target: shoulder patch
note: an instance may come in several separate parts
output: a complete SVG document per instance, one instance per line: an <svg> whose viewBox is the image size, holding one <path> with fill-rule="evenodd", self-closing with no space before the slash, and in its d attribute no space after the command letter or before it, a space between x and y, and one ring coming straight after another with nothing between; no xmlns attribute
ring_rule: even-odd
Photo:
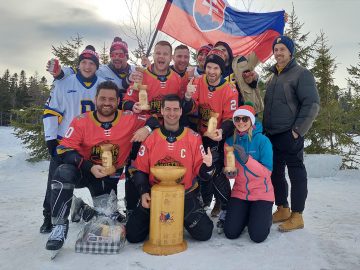
<svg viewBox="0 0 360 270"><path fill-rule="evenodd" d="M124 111L123 110L122 115L133 115L134 113L132 111L128 110Z"/></svg>

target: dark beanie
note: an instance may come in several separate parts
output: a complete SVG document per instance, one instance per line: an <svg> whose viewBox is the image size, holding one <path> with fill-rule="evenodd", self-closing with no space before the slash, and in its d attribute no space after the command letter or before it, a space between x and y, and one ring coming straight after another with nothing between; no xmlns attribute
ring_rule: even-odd
<svg viewBox="0 0 360 270"><path fill-rule="evenodd" d="M224 72L225 66L225 56L223 51L219 49L215 48L213 48L208 54L206 58L205 64L204 66L205 70L206 68L207 63L211 62L219 65L222 73Z"/></svg>
<svg viewBox="0 0 360 270"><path fill-rule="evenodd" d="M87 45L84 51L83 50L79 57L79 63L84 59L88 59L93 61L96 65L98 70L99 66L99 55L95 52L95 48L91 45Z"/></svg>
<svg viewBox="0 0 360 270"><path fill-rule="evenodd" d="M120 49L124 51L124 53L128 53L128 46L126 42L122 41L123 40L119 37L115 37L111 45L110 49L110 53L115 50L116 50Z"/></svg>
<svg viewBox="0 0 360 270"><path fill-rule="evenodd" d="M290 53L293 58L295 51L295 45L292 39L286 36L282 35L281 35L274 39L272 48L274 53L274 48L276 44L284 44L290 52Z"/></svg>

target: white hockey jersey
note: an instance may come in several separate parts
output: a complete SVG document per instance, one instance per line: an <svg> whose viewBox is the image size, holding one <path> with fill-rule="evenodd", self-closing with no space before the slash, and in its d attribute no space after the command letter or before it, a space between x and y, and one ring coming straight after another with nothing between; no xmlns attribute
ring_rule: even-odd
<svg viewBox="0 0 360 270"><path fill-rule="evenodd" d="M54 81L54 85L49 98L45 104L45 108L43 118L45 136L45 140L60 139L64 136L73 118L87 111L91 111L95 110L95 98L97 85L104 81L102 78L96 77L90 85L86 85L80 76L76 74L73 74L61 80Z"/></svg>

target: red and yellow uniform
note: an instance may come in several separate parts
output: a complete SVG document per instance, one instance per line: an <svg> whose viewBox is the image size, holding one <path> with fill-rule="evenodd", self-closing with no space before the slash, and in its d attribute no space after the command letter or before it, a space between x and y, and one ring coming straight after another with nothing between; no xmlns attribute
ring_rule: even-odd
<svg viewBox="0 0 360 270"><path fill-rule="evenodd" d="M155 116L162 120L161 112L160 114L161 102L163 96L170 94L175 94L182 98L184 95L182 88L182 80L180 76L175 72L170 69L168 74L163 76L159 76L151 72L150 67L144 71L142 84L147 86L147 90L148 100L150 107L149 113ZM139 91L133 90L133 83L128 89L126 94L123 100L123 105L124 107L127 101L138 102L139 100Z"/></svg>
<svg viewBox="0 0 360 270"><path fill-rule="evenodd" d="M89 112L74 118L67 131L63 139L57 149L59 155L67 151L75 150L86 160L88 160L95 164L101 164L101 146L104 144L112 144L112 156L113 164L116 169L120 168L124 166L131 150L132 144L130 141L134 132L145 125L145 123L149 116L136 114L130 111L125 111L125 112L118 110L115 118L112 122L102 123L97 120L95 116L95 112Z"/></svg>
<svg viewBox="0 0 360 270"><path fill-rule="evenodd" d="M156 182L153 175L150 172L150 167L157 166L182 166L186 168L186 172L181 181L185 188L185 190L189 190L198 186L196 178L203 162L204 149L199 134L185 127L181 133L176 137L170 138L165 135L160 128L156 129L143 143L140 148L135 163L135 168L149 175L149 182L151 186Z"/></svg>
<svg viewBox="0 0 360 270"><path fill-rule="evenodd" d="M199 116L198 131L202 136L207 129L208 123L212 113L218 113L217 124L217 128L219 129L224 121L231 120L234 112L238 106L238 94L234 86L226 81L224 80L218 87L209 86L206 79L206 75L202 75L196 82L197 87L196 91L192 97L199 112Z"/></svg>

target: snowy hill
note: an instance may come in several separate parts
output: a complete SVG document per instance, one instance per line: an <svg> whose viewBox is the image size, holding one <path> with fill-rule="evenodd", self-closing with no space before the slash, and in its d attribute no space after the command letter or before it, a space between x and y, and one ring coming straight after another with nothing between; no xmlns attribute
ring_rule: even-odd
<svg viewBox="0 0 360 270"><path fill-rule="evenodd" d="M152 256L142 252L142 244L127 244L119 255L92 255L75 253L74 248L75 241L82 224L70 223L70 230L66 244L62 251L54 261L50 261L49 254L44 248L48 236L38 233L42 220L42 203L46 184L48 161L32 164L25 161L27 156L19 141L11 134L11 128L0 127L0 238L0 269L104 269L108 270L131 269L223 269L268 269L272 270L293 269L305 270L316 269L340 269L353 270L360 269L360 172L356 170L352 171L338 171L339 158L332 156L306 156L309 176L309 194L304 214L305 228L294 232L280 233L274 224L267 240L260 244L253 243L245 232L238 240L228 240L214 231L212 238L206 242L196 242L185 235L189 248L183 253L162 257ZM90 196L88 191L84 189L75 191L88 201ZM119 193L123 194L124 183L119 183Z"/></svg>

